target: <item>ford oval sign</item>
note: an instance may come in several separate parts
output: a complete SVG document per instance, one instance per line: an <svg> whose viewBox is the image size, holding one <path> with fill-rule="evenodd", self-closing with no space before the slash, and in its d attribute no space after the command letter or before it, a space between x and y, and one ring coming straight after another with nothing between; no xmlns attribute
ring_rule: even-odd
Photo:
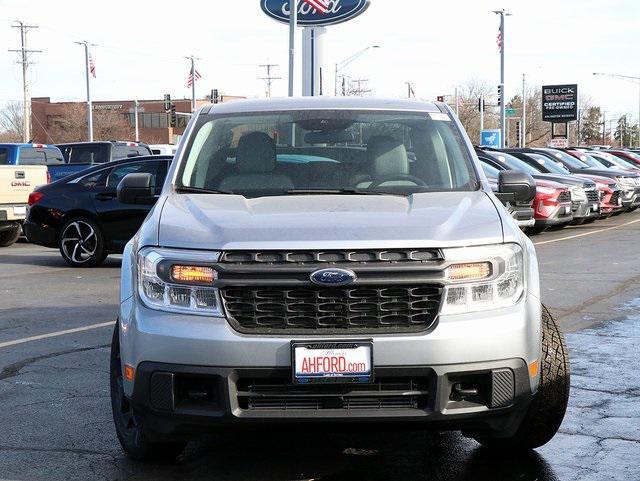
<svg viewBox="0 0 640 481"><path fill-rule="evenodd" d="M298 0L298 25L305 26L323 26L336 24L348 21L362 14L369 6L371 0L322 0L315 2L311 2L304 0ZM278 21L285 23L289 23L291 0L261 0L261 6L263 11L270 17Z"/></svg>
<svg viewBox="0 0 640 481"><path fill-rule="evenodd" d="M355 273L349 270L336 268L328 268L313 272L310 276L310 280L317 285L330 287L343 286L353 283L357 277Z"/></svg>

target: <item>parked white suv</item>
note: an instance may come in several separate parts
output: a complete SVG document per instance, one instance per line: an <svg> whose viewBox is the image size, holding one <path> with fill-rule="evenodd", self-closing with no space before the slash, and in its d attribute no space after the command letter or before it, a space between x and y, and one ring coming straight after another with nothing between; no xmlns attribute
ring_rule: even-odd
<svg viewBox="0 0 640 481"><path fill-rule="evenodd" d="M240 426L363 423L460 430L487 446L529 450L550 441L564 417L569 391L569 373L564 338L547 310L541 305L536 251L498 200L530 202L536 187L530 175L514 171L500 172L499 193L493 194L470 142L451 110L444 104L398 100L303 98L211 105L197 112L183 137L160 198L123 255L120 315L112 343L111 378L113 413L118 436L125 451L134 458L176 456L192 436L217 428L235 429ZM121 203L143 202L152 195L151 177L145 174L129 174L117 188Z"/></svg>

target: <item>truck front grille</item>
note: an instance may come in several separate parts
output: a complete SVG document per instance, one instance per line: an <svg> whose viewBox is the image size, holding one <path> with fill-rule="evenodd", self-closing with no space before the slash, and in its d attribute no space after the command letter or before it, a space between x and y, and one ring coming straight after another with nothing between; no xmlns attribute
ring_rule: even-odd
<svg viewBox="0 0 640 481"><path fill-rule="evenodd" d="M429 378L411 377L401 377L397 378L379 378L372 384L360 384L292 385L290 378L274 379L239 379L236 384L239 407L244 410L253 411L327 410L363 410L426 409L429 401Z"/></svg>
<svg viewBox="0 0 640 481"><path fill-rule="evenodd" d="M568 191L563 191L559 194L558 198L558 202L564 203L565 202L571 202L571 193Z"/></svg>
<svg viewBox="0 0 640 481"><path fill-rule="evenodd" d="M290 333L314 333L341 331L350 333L365 332L415 332L429 329L436 319L442 294L442 288L434 285L368 286L353 286L334 288L326 288L311 285L295 287L263 286L259 287L225 287L220 290L229 322L241 332L253 333L283 331Z"/></svg>
<svg viewBox="0 0 640 481"><path fill-rule="evenodd" d="M598 191L594 189L595 190L585 190L586 195L589 202L599 202L600 198Z"/></svg>

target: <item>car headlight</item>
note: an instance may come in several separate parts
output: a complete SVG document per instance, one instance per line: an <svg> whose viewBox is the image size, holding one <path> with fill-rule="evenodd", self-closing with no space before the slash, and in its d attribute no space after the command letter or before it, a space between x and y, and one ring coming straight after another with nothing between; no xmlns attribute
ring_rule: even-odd
<svg viewBox="0 0 640 481"><path fill-rule="evenodd" d="M632 178L624 177L617 177L618 184L623 188L627 187L626 188L632 187L636 184Z"/></svg>
<svg viewBox="0 0 640 481"><path fill-rule="evenodd" d="M571 187L570 188L570 189L572 200L579 201L587 201L587 197L584 188L575 186Z"/></svg>
<svg viewBox="0 0 640 481"><path fill-rule="evenodd" d="M213 285L217 277L217 273L212 266L219 258L219 252L194 251L150 247L142 249L138 254L137 271L137 291L142 302L149 308L164 311L213 316L222 316L218 291Z"/></svg>
<svg viewBox="0 0 640 481"><path fill-rule="evenodd" d="M543 187L539 186L536 188L538 193L541 193L547 195L551 195L555 193L556 193L556 189L551 187Z"/></svg>
<svg viewBox="0 0 640 481"><path fill-rule="evenodd" d="M516 304L523 295L525 281L523 252L521 247L515 243L489 246L444 249L444 256L446 261L451 263L445 272L445 279L446 284L441 311L442 314L462 313L489 310Z"/></svg>

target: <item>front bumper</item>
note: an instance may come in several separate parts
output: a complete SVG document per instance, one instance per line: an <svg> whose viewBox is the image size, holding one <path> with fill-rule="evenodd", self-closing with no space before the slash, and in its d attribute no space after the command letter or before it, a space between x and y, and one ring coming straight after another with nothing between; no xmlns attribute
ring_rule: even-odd
<svg viewBox="0 0 640 481"><path fill-rule="evenodd" d="M277 425L292 428L313 425L339 429L343 425L378 425L389 422L397 426L488 432L513 433L520 424L532 397L526 363L521 359L465 364L379 368L375 370L376 381L371 386L327 385L309 387L287 385L291 373L288 369L223 368L177 365L145 362L138 366L132 401L137 416L141 417L148 437L161 439L188 439L197 434L219 429ZM478 395L461 398L455 386L461 385L468 389L477 385ZM386 391L384 385L403 392ZM408 390L402 391L404 378L407 385Z"/></svg>
<svg viewBox="0 0 640 481"><path fill-rule="evenodd" d="M573 219L578 220L592 218L598 218L600 215L600 205L599 201L577 201L572 204Z"/></svg>

